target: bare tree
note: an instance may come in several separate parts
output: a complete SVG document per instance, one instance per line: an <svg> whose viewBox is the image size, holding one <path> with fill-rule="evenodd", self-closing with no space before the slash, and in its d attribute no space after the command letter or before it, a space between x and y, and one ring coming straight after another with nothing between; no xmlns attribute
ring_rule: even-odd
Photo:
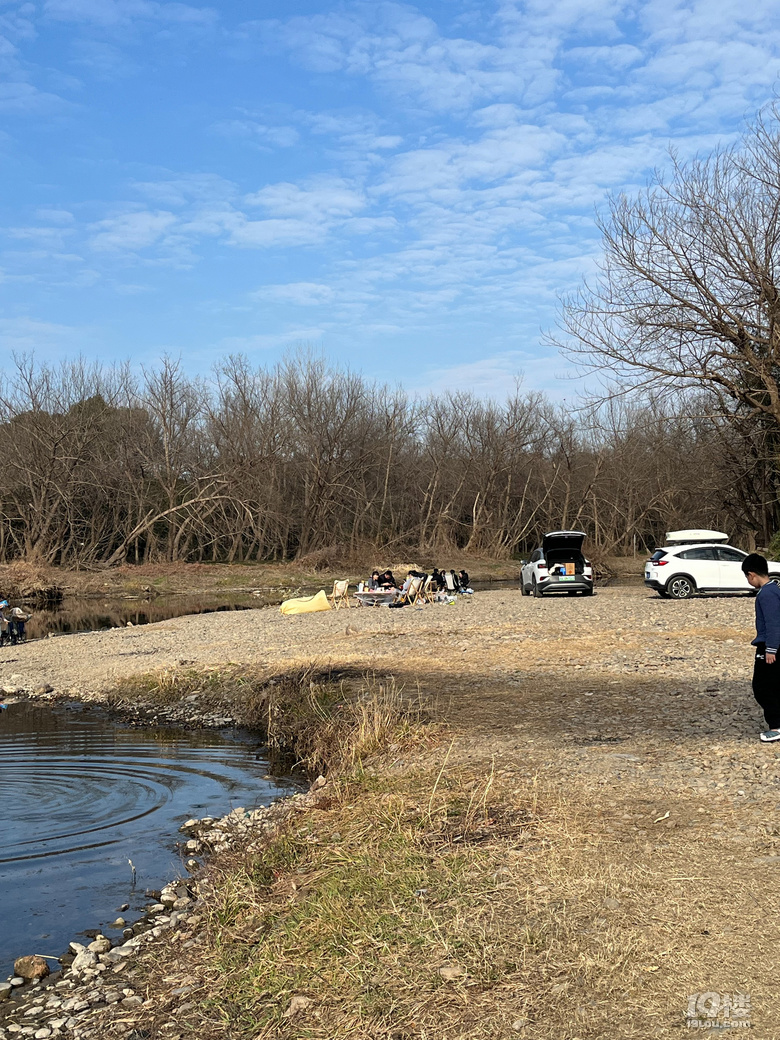
<svg viewBox="0 0 780 1040"><path fill-rule="evenodd" d="M603 258L599 277L564 302L561 324L563 335L552 338L565 352L604 375L613 391L684 397L692 391L701 402L703 392L710 395L709 406L725 414L736 409L752 416L763 415L780 429L780 128L774 106L762 114L738 147L719 150L704 158L683 163L673 155L670 177L659 174L638 198L615 197L601 223Z"/></svg>

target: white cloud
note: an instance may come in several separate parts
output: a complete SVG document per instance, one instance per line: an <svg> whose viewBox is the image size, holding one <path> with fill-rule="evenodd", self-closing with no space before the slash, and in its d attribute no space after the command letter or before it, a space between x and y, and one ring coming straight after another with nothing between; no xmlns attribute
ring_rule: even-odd
<svg viewBox="0 0 780 1040"><path fill-rule="evenodd" d="M47 91L41 90L29 82L18 81L0 84L0 112L13 115L39 115L62 111L69 107L69 103L57 95Z"/></svg>
<svg viewBox="0 0 780 1040"><path fill-rule="evenodd" d="M176 218L171 212L157 211L140 211L127 213L97 222L93 227L94 233L89 241L95 251L115 252L136 251L146 249L156 244L161 238L176 222Z"/></svg>
<svg viewBox="0 0 780 1040"><path fill-rule="evenodd" d="M193 202L215 203L215 201L224 202L235 198L237 194L235 184L218 175L206 173L183 175L172 175L162 179L147 181L134 181L132 187L136 193L150 199L159 204L177 208L181 208Z"/></svg>
<svg viewBox="0 0 780 1040"><path fill-rule="evenodd" d="M38 356L45 358L52 355L77 350L94 340L94 330L86 327L70 326L24 316L20 317L0 319L0 350L8 352L30 352L35 351Z"/></svg>
<svg viewBox="0 0 780 1040"><path fill-rule="evenodd" d="M163 3L156 0L45 0L44 11L48 17L58 20L91 23L106 28L124 27L135 22L154 22L171 23L183 26L206 26L214 24L218 16L211 8L193 6L181 3Z"/></svg>
<svg viewBox="0 0 780 1040"><path fill-rule="evenodd" d="M244 140L268 148L292 148L300 141L300 132L293 126L270 125L251 119L245 118L225 120L215 123L213 127L214 131L222 136Z"/></svg>
<svg viewBox="0 0 780 1040"><path fill-rule="evenodd" d="M75 219L71 211L58 208L51 208L41 207L36 212L37 219L53 224L65 226L72 225Z"/></svg>
<svg viewBox="0 0 780 1040"><path fill-rule="evenodd" d="M262 333L239 336L231 336L223 338L218 345L221 352L229 353L244 353L251 354L259 350L263 351L275 349L282 349L293 346L307 346L319 344L323 338L324 330L320 327L293 327L277 333Z"/></svg>
<svg viewBox="0 0 780 1040"><path fill-rule="evenodd" d="M263 286L252 294L253 298L260 300L268 300L283 303L288 303L300 306L313 306L331 303L335 295L334 289L328 284L308 282L290 283Z"/></svg>
<svg viewBox="0 0 780 1040"><path fill-rule="evenodd" d="M446 392L469 391L477 396L501 401L513 394L519 385L522 391L542 390L554 400L575 399L582 390L582 384L573 368L554 354L539 358L520 351L505 351L498 354L444 368L433 369L421 375L412 389L421 396L432 393L437 395Z"/></svg>
<svg viewBox="0 0 780 1040"><path fill-rule="evenodd" d="M228 240L230 244L251 248L289 247L311 245L320 241L326 233L326 228L322 225L296 219L271 219L255 221L239 218L230 227Z"/></svg>
<svg viewBox="0 0 780 1040"><path fill-rule="evenodd" d="M262 208L275 217L294 218L321 223L337 218L349 216L362 210L366 204L362 193L344 181L336 178L324 178L302 185L287 183L271 184L244 198L247 205Z"/></svg>
<svg viewBox="0 0 780 1040"><path fill-rule="evenodd" d="M550 379L551 360L533 360L540 328L553 318L556 292L572 287L592 266L600 248L592 214L611 190L639 191L655 166L665 167L670 139L683 157L732 140L743 117L770 95L780 67L780 0L767 0L760 20L742 0L558 0L485 0L434 5L346 1L316 14L259 22L212 36L201 51L192 42L217 24L212 8L147 0L47 0L42 18L30 4L0 16L0 71L10 72L0 93L0 110L32 117L57 115L70 130L84 181L62 191L54 173L51 195L40 192L8 233L17 248L2 257L10 278L41 282L97 278L81 257L97 251L106 292L142 293L142 269L200 264L218 280L225 270L251 271L248 281L222 285L230 313L245 309L249 331L230 340L234 349L259 349L328 336L344 344L377 341L379 355L411 343L418 369L432 342L443 353L451 339L484 356L480 362L434 367L426 378L498 387L518 363L540 386ZM156 71L147 50L136 45L142 29L155 47L167 44L165 74L188 83L179 125L170 129L151 113L131 145L146 156L181 155L182 170L124 163L104 122L91 122L101 92L80 89L81 110L56 96L70 88L59 71L24 63L25 46L39 32L56 32L86 79ZM134 269L129 284L112 282L111 264L126 259ZM226 69L222 40L245 66ZM274 74L252 67L263 59ZM202 93L194 81L205 69Z"/></svg>

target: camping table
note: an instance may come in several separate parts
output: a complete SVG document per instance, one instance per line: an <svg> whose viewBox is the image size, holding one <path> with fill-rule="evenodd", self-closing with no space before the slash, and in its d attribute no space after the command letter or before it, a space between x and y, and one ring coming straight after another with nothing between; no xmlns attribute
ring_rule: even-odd
<svg viewBox="0 0 780 1040"><path fill-rule="evenodd" d="M384 606L394 602L398 595L398 590L390 589L392 590L366 590L362 592L357 592L353 595L363 606Z"/></svg>

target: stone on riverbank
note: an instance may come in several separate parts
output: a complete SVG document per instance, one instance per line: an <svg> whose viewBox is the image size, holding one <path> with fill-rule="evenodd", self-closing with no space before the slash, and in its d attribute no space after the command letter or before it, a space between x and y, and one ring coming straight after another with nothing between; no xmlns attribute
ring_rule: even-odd
<svg viewBox="0 0 780 1040"><path fill-rule="evenodd" d="M46 977L50 974L50 970L47 961L42 957L38 955L29 955L18 958L14 963L14 970L15 974L29 981L41 979Z"/></svg>

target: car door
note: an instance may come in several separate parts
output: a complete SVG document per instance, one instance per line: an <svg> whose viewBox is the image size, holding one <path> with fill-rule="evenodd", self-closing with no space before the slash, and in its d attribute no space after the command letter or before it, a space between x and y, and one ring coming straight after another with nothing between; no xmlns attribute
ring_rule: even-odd
<svg viewBox="0 0 780 1040"><path fill-rule="evenodd" d="M687 572L694 580L698 590L718 590L720 586L720 563L717 556L715 547L701 546L682 551L676 555L682 563L679 569Z"/></svg>
<svg viewBox="0 0 780 1040"><path fill-rule="evenodd" d="M716 551L719 559L721 589L727 590L750 591L750 586L742 570L741 565L747 554L728 546L719 546Z"/></svg>

